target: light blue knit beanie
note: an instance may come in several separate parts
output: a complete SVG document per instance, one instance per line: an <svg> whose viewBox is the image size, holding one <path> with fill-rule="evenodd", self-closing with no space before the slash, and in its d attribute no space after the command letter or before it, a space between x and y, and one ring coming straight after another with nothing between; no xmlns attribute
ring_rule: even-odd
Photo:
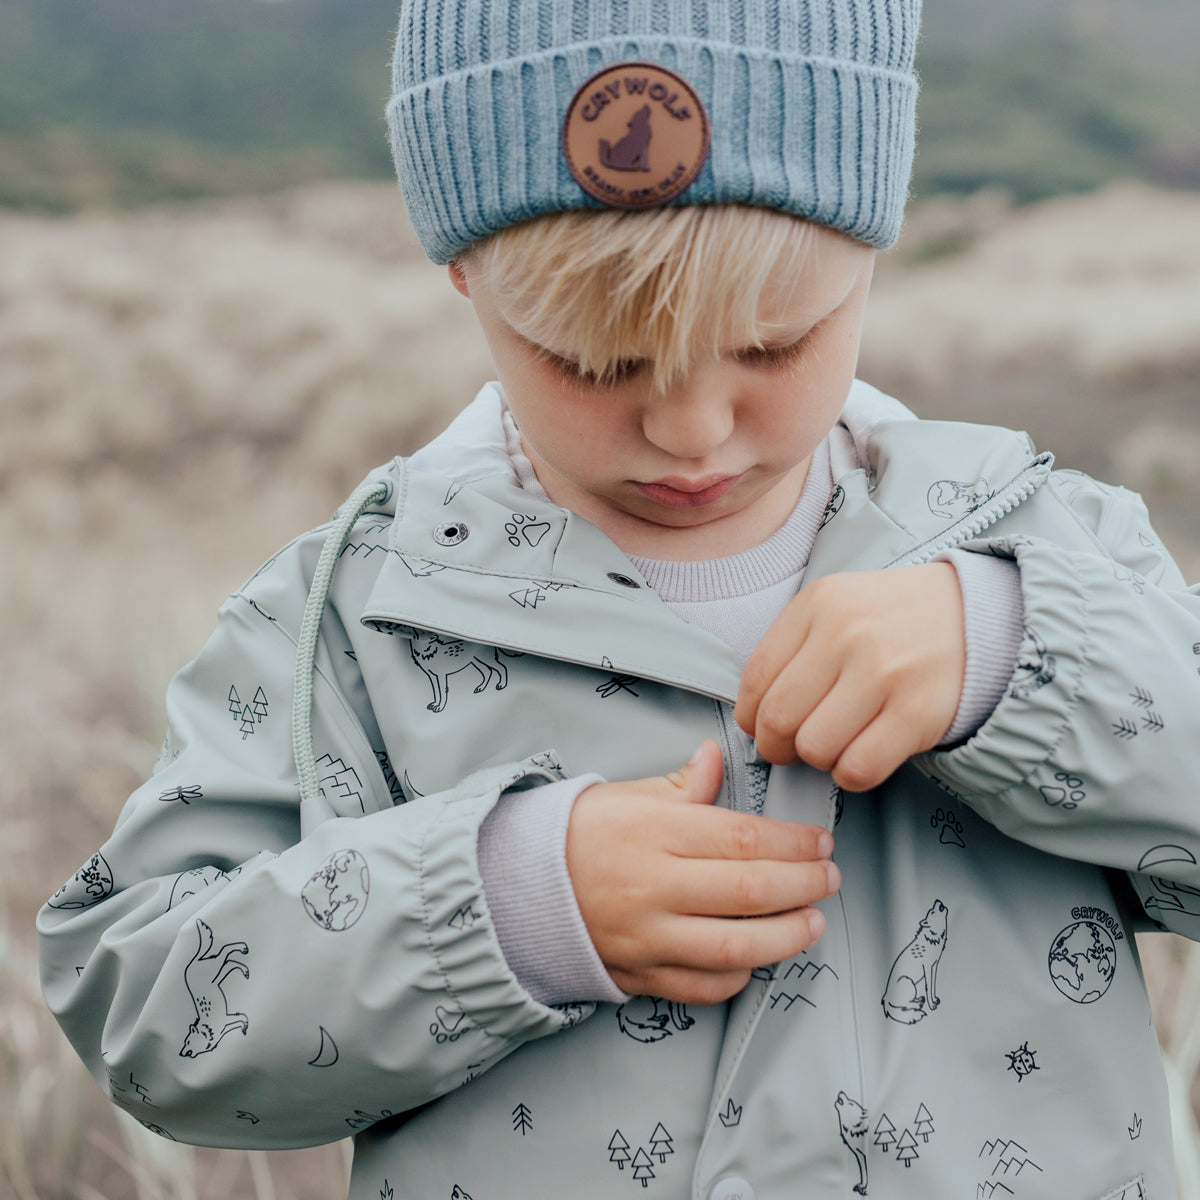
<svg viewBox="0 0 1200 1200"><path fill-rule="evenodd" d="M403 0L393 66L393 94L387 110L394 159L411 220L430 258L447 263L478 238L547 212L605 207L564 150L564 121L588 80L619 64L659 64L698 100L709 133L689 184L670 204L738 202L769 207L810 218L882 249L892 245L899 234L914 152L916 80L913 68L920 0Z"/></svg>

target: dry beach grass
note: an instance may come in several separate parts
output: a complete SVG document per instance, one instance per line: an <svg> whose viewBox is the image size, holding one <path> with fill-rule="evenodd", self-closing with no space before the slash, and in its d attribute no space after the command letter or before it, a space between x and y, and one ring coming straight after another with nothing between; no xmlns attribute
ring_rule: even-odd
<svg viewBox="0 0 1200 1200"><path fill-rule="evenodd" d="M0 600L0 726L5 730L0 810L7 850L0 902L0 1199L336 1198L346 1174L344 1146L271 1156L193 1150L164 1142L112 1112L43 1011L37 993L31 925L37 907L106 834L126 794L147 774L162 734L161 697L169 675L201 646L221 598L279 544L325 517L372 464L412 448L443 425L488 374L486 353L465 304L418 251L390 185L318 185L260 200L63 219L0 215L0 537L8 558ZM1143 491L1190 579L1200 578L1200 410L1200 196L1124 187L1013 211L998 197L929 202L914 213L903 246L881 264L861 373L929 414L1025 426L1064 461ZM1160 935L1142 939L1162 1035L1181 1096L1191 1087L1200 1056L1193 1019L1200 975L1180 940ZM1181 1171L1200 1190L1195 1146L1181 1144Z"/></svg>

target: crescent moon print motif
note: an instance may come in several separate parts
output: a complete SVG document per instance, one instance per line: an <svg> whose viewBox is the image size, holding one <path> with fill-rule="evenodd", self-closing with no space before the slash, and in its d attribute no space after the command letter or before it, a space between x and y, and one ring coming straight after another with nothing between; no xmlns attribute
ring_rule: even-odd
<svg viewBox="0 0 1200 1200"><path fill-rule="evenodd" d="M77 909L87 907L103 900L112 893L114 885L112 870L101 854L96 852L50 899L47 906L59 909Z"/></svg>
<svg viewBox="0 0 1200 1200"><path fill-rule="evenodd" d="M1179 862L1191 865L1197 865L1197 860L1194 854L1186 848L1176 844L1159 844L1147 850L1142 856L1138 863L1137 870L1143 872L1170 862Z"/></svg>
<svg viewBox="0 0 1200 1200"><path fill-rule="evenodd" d="M366 907L369 894L369 872L366 860L360 853L351 848L334 852L326 858L319 869L302 888L301 899L309 916L321 928L331 932L341 932L349 929L360 919Z"/></svg>
<svg viewBox="0 0 1200 1200"><path fill-rule="evenodd" d="M320 1047L316 1056L308 1061L308 1065L321 1068L331 1067L337 1063L339 1057L339 1053L336 1043L325 1027L320 1026Z"/></svg>

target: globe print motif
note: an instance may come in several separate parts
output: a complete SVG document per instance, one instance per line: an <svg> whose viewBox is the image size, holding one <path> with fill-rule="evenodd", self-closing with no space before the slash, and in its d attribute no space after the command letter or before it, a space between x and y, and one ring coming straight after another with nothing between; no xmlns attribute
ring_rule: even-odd
<svg viewBox="0 0 1200 1200"><path fill-rule="evenodd" d="M1116 966L1116 950L1114 941L1107 930L1095 922L1083 920L1065 927L1055 938L1048 954L1048 967L1053 984L1065 997L1079 1004L1093 1003L1106 993L1114 977Z"/></svg>

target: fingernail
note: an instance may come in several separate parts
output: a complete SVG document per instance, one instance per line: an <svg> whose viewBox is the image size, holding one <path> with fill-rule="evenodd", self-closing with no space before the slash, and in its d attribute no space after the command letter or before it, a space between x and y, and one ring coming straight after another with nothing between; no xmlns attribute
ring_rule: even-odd
<svg viewBox="0 0 1200 1200"><path fill-rule="evenodd" d="M825 831L819 837L817 846L818 858L828 858L832 853L834 843L831 833Z"/></svg>
<svg viewBox="0 0 1200 1200"><path fill-rule="evenodd" d="M828 891L827 895L832 895L840 888L841 878L841 874L839 869L835 863L827 863Z"/></svg>
<svg viewBox="0 0 1200 1200"><path fill-rule="evenodd" d="M686 765L690 766L696 764L701 757L704 749L704 743L700 743L702 744L696 749Z"/></svg>
<svg viewBox="0 0 1200 1200"><path fill-rule="evenodd" d="M814 942L820 939L826 928L826 919L821 911L814 909L808 915L808 921L812 938Z"/></svg>

